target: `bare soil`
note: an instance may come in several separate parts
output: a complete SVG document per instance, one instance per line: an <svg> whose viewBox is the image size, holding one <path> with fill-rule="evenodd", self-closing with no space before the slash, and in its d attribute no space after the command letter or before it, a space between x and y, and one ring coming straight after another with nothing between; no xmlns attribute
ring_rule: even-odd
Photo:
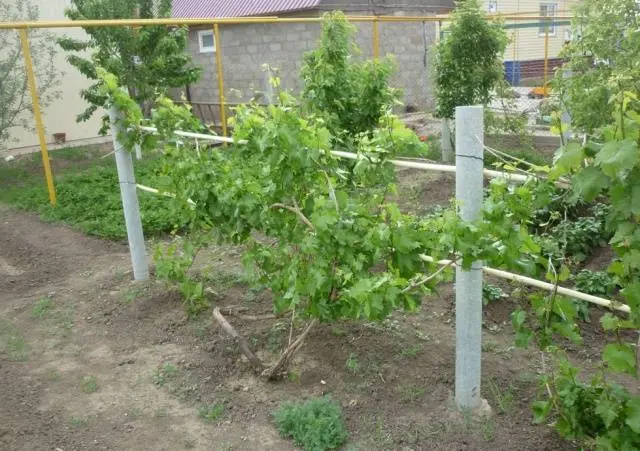
<svg viewBox="0 0 640 451"><path fill-rule="evenodd" d="M186 317L179 296L158 282L132 283L127 246L90 238L64 227L40 222L36 217L0 206L0 450L275 450L294 449L291 442L280 437L270 416L280 402L330 394L343 408L351 437L344 449L377 450L566 450L574 447L560 439L548 425L533 425L530 405L538 389L535 377L542 368L538 352L515 350L508 315L516 302L510 299L490 304L485 310L483 354L483 393L494 410L491 418L475 421L454 413L450 406L454 381L454 296L451 284L424 300L421 310L413 314L397 313L383 323L347 322L315 327L293 364L288 379L269 383L256 376L232 339L219 329L209 313L194 321ZM200 264L212 290L213 305L246 307L253 316L272 312L271 294L249 290L243 282L239 248L221 247L213 249ZM261 359L272 363L289 340L289 319L251 321L228 315L229 321L243 334ZM407 202L428 206L449 201L453 186L445 176L423 179L416 176L402 181L415 187ZM210 423L198 416L198 407L223 403L222 415Z"/></svg>

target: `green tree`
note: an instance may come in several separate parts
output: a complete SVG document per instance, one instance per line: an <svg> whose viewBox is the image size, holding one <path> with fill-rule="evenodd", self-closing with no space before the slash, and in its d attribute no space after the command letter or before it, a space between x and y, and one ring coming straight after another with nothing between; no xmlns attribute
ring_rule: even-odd
<svg viewBox="0 0 640 451"><path fill-rule="evenodd" d="M11 141L10 129L15 127L27 129L32 121L32 105L27 86L27 79L19 34L13 30L1 30L0 35L0 106L0 147ZM55 63L56 50L52 34L41 30L29 30L29 38L40 99L41 107L47 106L57 95L57 87L59 83L61 74ZM38 19L38 8L29 0L0 0L0 22L12 22Z"/></svg>
<svg viewBox="0 0 640 451"><path fill-rule="evenodd" d="M572 71L570 78L563 78L561 70L556 78L556 82L564 95L565 106L571 111L572 127L590 133L611 122L612 115L623 100L621 93L626 91L637 93L640 89L640 66L638 66L638 56L640 52L640 35L637 31L640 26L640 7L635 0L612 0L605 2L594 0L585 0L576 7L572 27L572 39L562 54L569 61L562 69Z"/></svg>
<svg viewBox="0 0 640 451"><path fill-rule="evenodd" d="M502 56L509 40L500 22L490 22L482 11L478 0L466 0L458 5L451 15L451 24L446 30L446 34L438 46L435 60L436 112L440 118L453 119L456 106L480 104L489 104L492 93L503 79Z"/></svg>
<svg viewBox="0 0 640 451"><path fill-rule="evenodd" d="M379 60L356 61L352 58L360 52L354 41L355 27L349 23L342 12L333 12L323 15L321 39L316 49L305 54L301 75L304 85L302 97L310 111L323 117L327 122L328 127L339 134L346 132L351 137L363 132L371 131L379 125L379 120L398 98L399 91L389 87L389 81L394 71L393 62L387 58Z"/></svg>
<svg viewBox="0 0 640 451"><path fill-rule="evenodd" d="M188 31L187 27L146 26L141 28L131 27L98 27L84 28L90 39L83 41L66 38L59 41L61 48L73 53L68 56L69 62L91 80L96 80L95 84L82 91L82 95L90 104L89 108L78 116L79 121L86 120L100 107L104 106L106 98L97 88L100 84L96 68L101 67L118 77L122 86L126 86L134 99L148 113L151 103L156 97L169 89L182 87L197 80L200 75L200 69L192 65L190 56L185 52L188 40ZM146 19L171 17L171 0L73 0L65 14L72 20L96 20L138 18ZM92 52L90 59L79 53L88 51Z"/></svg>

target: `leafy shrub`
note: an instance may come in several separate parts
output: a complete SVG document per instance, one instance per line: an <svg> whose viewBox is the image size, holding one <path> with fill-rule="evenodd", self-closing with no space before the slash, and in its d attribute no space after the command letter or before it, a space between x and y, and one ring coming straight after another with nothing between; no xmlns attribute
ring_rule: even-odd
<svg viewBox="0 0 640 451"><path fill-rule="evenodd" d="M613 277L609 274L605 272L583 269L574 278L576 289L585 293L598 296L610 296L615 290L617 285Z"/></svg>
<svg viewBox="0 0 640 451"><path fill-rule="evenodd" d="M487 305L492 302L496 302L507 296L502 289L489 283L483 283L482 290L482 296L484 305Z"/></svg>
<svg viewBox="0 0 640 451"><path fill-rule="evenodd" d="M640 448L640 399L632 396L624 387L608 381L602 376L597 376L588 384L578 380L578 369L574 367L566 360L561 359L557 373L553 377L547 376L542 379L543 393L551 393L549 398L534 403L534 414L536 422L541 423L547 420L553 412L555 428L564 438L579 441L588 445L588 449L615 450L631 450Z"/></svg>
<svg viewBox="0 0 640 451"><path fill-rule="evenodd" d="M329 397L323 397L309 400L303 403L285 403L273 414L276 424L281 435L287 437L291 437L297 445L301 446L307 451L322 451L330 449L336 449L346 441L348 435L340 406Z"/></svg>
<svg viewBox="0 0 640 451"><path fill-rule="evenodd" d="M164 249L160 246L155 249L154 256L154 260L156 264L156 276L158 279L173 283L177 286L184 299L185 310L190 317L194 317L209 308L210 305L205 295L204 286L203 282L195 279L189 275L188 271L191 267L199 249L191 242L188 241L183 243L182 247L180 250L177 242L172 243Z"/></svg>
<svg viewBox="0 0 640 451"><path fill-rule="evenodd" d="M435 64L436 97L437 101L436 110L439 117L453 118L456 106L489 103L493 90L503 81L503 69L501 57L505 50L508 42L507 35L499 22L487 20L477 0L467 0L459 3L451 16L452 20L445 37L438 46Z"/></svg>
<svg viewBox="0 0 640 451"><path fill-rule="evenodd" d="M557 226L553 227L549 233L545 236L545 244L544 249L549 254L559 258L564 255L570 257L576 261L584 261L591 253L594 248L606 245L607 238L604 232L604 225L601 220L595 217L582 217L572 221L568 220L560 222Z"/></svg>
<svg viewBox="0 0 640 451"><path fill-rule="evenodd" d="M390 109L399 96L398 90L389 87L389 81L394 71L394 64L389 58L355 62L351 58L360 52L354 41L356 28L348 22L343 13L333 12L323 15L322 33L319 46L314 50L305 54L301 75L304 85L302 97L310 111L321 116L326 120L328 128L336 135L346 132L348 136L353 137L360 133L371 131L378 126L380 119L386 110Z"/></svg>

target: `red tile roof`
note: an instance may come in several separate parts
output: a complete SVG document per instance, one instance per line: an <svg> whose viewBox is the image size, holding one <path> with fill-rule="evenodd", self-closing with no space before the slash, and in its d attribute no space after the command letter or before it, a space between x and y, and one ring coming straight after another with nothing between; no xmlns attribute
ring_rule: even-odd
<svg viewBox="0 0 640 451"><path fill-rule="evenodd" d="M258 16L311 9L319 5L322 0L173 0L173 12L172 14L174 18L212 18L231 17Z"/></svg>

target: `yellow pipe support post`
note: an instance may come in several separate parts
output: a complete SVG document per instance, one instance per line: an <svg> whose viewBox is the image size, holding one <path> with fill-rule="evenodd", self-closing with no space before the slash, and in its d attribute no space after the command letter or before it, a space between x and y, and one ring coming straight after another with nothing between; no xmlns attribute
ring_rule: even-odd
<svg viewBox="0 0 640 451"><path fill-rule="evenodd" d="M222 65L222 51L219 28L218 24L216 22L213 27L215 43L215 54L218 86L220 106L220 117L223 136L228 137L226 110L224 92L224 83Z"/></svg>
<svg viewBox="0 0 640 451"><path fill-rule="evenodd" d="M549 31L548 26L545 30L544 53L544 76L543 91L545 98L548 93L548 85L547 87L548 79L548 71L549 61L548 57L549 49Z"/></svg>
<svg viewBox="0 0 640 451"><path fill-rule="evenodd" d="M373 40L372 44L373 48L373 59L379 59L380 55L380 46L379 25L379 21L377 17L375 17L372 22L372 38Z"/></svg>
<svg viewBox="0 0 640 451"><path fill-rule="evenodd" d="M43 164L50 203L55 206L57 201L56 194L45 135L45 131L40 106L40 101L37 89L28 35L28 29L22 27L19 31L24 59L28 86L30 91L34 115L41 151Z"/></svg>

